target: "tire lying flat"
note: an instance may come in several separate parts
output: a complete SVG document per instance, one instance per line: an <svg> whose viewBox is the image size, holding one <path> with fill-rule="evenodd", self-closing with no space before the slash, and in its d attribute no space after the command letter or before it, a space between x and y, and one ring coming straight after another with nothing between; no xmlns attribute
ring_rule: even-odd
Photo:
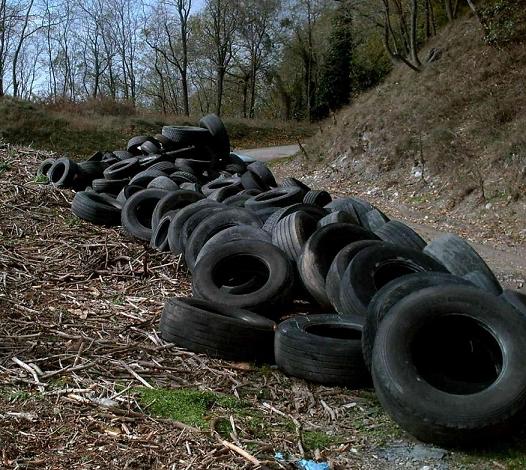
<svg viewBox="0 0 526 470"><path fill-rule="evenodd" d="M275 323L270 320L252 312L198 299L182 298L171 298L166 303L161 317L160 326L162 338L179 346L195 352L207 354L212 357L243 361L262 361L273 362L273 346Z"/></svg>
<svg viewBox="0 0 526 470"><path fill-rule="evenodd" d="M275 349L276 363L280 369L289 375L318 383L330 385L344 385L359 388L370 381L369 374L364 364L361 349L361 325L337 315L310 315L303 317L296 317L285 321L278 326L275 339Z"/></svg>

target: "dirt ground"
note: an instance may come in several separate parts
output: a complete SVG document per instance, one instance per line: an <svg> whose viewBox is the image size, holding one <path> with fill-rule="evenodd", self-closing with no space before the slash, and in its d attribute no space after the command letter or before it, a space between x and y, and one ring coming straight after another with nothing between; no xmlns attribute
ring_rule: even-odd
<svg viewBox="0 0 526 470"><path fill-rule="evenodd" d="M35 184L33 176L39 161L49 156L41 152L4 146L0 150L0 194L0 468L88 469L123 468L221 469L294 468L293 462L304 457L326 460L333 469L378 469L519 468L525 462L522 437L493 450L463 453L420 444L397 428L382 410L371 391L319 386L285 376L273 367L214 360L173 347L159 339L158 324L163 302L171 296L189 294L190 279L175 257L157 254L117 229L99 228L76 219L68 209L73 193ZM175 418L183 404L167 400L166 390L185 390L208 397L198 424ZM518 284L525 256L509 270L496 270L508 285ZM155 401L145 402L142 398L144 390L157 393ZM284 461L275 460L277 451L284 455Z"/></svg>

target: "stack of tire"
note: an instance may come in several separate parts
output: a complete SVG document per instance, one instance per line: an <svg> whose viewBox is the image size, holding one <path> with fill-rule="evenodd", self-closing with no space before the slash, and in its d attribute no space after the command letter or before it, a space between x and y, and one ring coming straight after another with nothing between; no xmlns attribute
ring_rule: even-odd
<svg viewBox="0 0 526 470"><path fill-rule="evenodd" d="M275 363L286 374L322 384L361 387L372 383L382 404L395 421L419 439L447 445L477 443L513 430L526 410L526 371L522 365L526 354L526 297L518 292L503 290L490 268L467 242L454 235L446 235L427 244L414 230L399 221L391 220L380 210L360 198L333 199L328 192L313 190L293 177L278 183L264 163L249 163L231 155L226 131L217 116L206 116L198 128L163 128L163 137L131 140L128 151L143 154L116 162L102 170L103 178L91 179L91 186L75 195L71 210L83 219L102 225L121 225L128 234L150 243L151 248L181 256L192 275L193 298L174 298L167 301L161 317L161 337L186 349L224 359ZM72 181L87 182L86 171L78 170ZM110 158L101 153L100 168ZM58 177L49 172L51 181L57 185ZM312 311L307 315L292 314L297 311Z"/></svg>

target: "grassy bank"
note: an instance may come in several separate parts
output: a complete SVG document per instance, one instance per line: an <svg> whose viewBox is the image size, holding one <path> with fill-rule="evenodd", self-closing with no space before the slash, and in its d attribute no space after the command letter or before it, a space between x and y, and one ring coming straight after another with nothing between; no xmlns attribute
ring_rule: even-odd
<svg viewBox="0 0 526 470"><path fill-rule="evenodd" d="M123 148L130 137L143 134L150 135L159 133L163 125L171 124L188 125L196 125L199 116L187 118L179 116L162 115L138 111L126 105L108 105L100 102L96 103L48 105L27 102L5 97L0 100L0 138L10 143L20 145L29 145L39 149L55 151L59 153L68 153L74 156L86 156L97 150L111 150ZM309 125L295 122L259 121L226 118L225 123L231 136L232 144L235 148L251 148L291 144L313 134L313 129Z"/></svg>

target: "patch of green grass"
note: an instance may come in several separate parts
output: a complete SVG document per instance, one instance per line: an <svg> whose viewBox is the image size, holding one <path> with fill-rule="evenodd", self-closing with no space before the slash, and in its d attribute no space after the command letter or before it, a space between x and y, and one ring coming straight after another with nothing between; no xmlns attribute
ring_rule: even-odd
<svg viewBox="0 0 526 470"><path fill-rule="evenodd" d="M205 429L209 426L208 422L215 412L224 409L231 411L240 410L246 405L236 398L223 394L206 391L202 391L191 389L164 389L158 388L154 389L144 388L140 387L133 390L139 395L140 403L144 407L146 412L158 417L169 418L197 428Z"/></svg>
<svg viewBox="0 0 526 470"><path fill-rule="evenodd" d="M30 393L24 390L9 388L5 389L0 389L0 397L4 400L11 403L16 402L23 402L28 400L32 397Z"/></svg>
<svg viewBox="0 0 526 470"><path fill-rule="evenodd" d="M503 447L499 449L488 450L472 451L465 453L455 453L455 461L464 466L470 465L478 469L492 469L498 467L491 462L497 462L500 467L509 470L521 470L526 468L526 450L524 442L507 447Z"/></svg>
<svg viewBox="0 0 526 470"><path fill-rule="evenodd" d="M317 449L322 450L331 446L342 442L341 438L337 436L332 436L324 432L320 431L304 431L302 434L302 439L305 449L306 450L313 451Z"/></svg>
<svg viewBox="0 0 526 470"><path fill-rule="evenodd" d="M0 174L1 174L11 169L11 164L8 162L1 160L0 161Z"/></svg>
<svg viewBox="0 0 526 470"><path fill-rule="evenodd" d="M78 217L72 216L66 216L64 220L66 226L71 228L73 227L77 227L81 225L81 221Z"/></svg>
<svg viewBox="0 0 526 470"><path fill-rule="evenodd" d="M36 175L33 181L33 182L39 184L48 184L49 182L49 178L45 175L38 175L37 177Z"/></svg>

